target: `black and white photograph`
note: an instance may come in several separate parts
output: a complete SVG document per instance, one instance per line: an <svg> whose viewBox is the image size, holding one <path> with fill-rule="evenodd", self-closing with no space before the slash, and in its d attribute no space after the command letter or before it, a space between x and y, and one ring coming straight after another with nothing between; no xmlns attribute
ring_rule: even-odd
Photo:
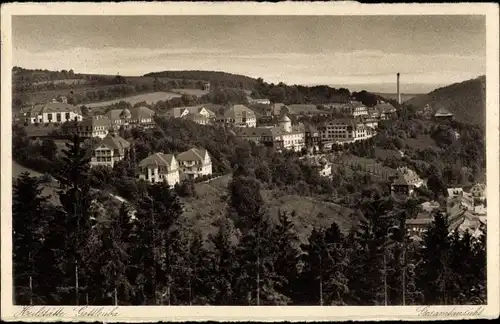
<svg viewBox="0 0 500 324"><path fill-rule="evenodd" d="M161 11L144 14L101 12L89 14L47 12L9 15L9 61L2 61L2 98L2 126L8 116L9 138L2 133L2 196L10 191L8 210L2 197L2 246L8 240L12 268L6 269L2 247L2 291L5 270L11 279L11 299L20 316L62 316L57 306L73 306L96 317L131 306L320 306L412 306L414 316L432 316L432 306L468 306L467 310L454 316L479 316L492 302L489 287L498 295L498 279L488 276L489 255L498 251L498 53L494 54L496 71L489 66L487 14L367 14L370 4L358 14L254 14L249 13L178 14ZM487 99L487 76L496 73L496 101ZM487 232L496 237L493 252L488 250ZM2 58L8 50L2 30ZM497 180L486 176L492 167Z"/></svg>

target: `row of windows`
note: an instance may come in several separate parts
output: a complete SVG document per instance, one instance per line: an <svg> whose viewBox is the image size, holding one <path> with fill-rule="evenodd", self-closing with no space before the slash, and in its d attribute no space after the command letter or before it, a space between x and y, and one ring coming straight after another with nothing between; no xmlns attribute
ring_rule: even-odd
<svg viewBox="0 0 500 324"><path fill-rule="evenodd" d="M196 171L201 172L202 170L202 168L183 168L183 171L187 172L186 171L194 172Z"/></svg>
<svg viewBox="0 0 500 324"><path fill-rule="evenodd" d="M111 162L111 157L98 157L100 156L96 157L96 161L99 162Z"/></svg>
<svg viewBox="0 0 500 324"><path fill-rule="evenodd" d="M62 113L56 113L56 118L57 122L61 122L62 121L61 114ZM53 118L53 115L54 114L51 113L47 114L47 117L50 122ZM65 113L65 117L66 121L69 121L70 119L70 113Z"/></svg>

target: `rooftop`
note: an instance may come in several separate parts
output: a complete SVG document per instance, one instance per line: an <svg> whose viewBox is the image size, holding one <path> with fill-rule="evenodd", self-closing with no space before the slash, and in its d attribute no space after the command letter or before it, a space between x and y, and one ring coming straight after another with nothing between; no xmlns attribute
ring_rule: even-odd
<svg viewBox="0 0 500 324"><path fill-rule="evenodd" d="M177 155L177 160L180 161L204 161L207 155L208 155L208 151L205 149L192 148L188 150Z"/></svg>
<svg viewBox="0 0 500 324"><path fill-rule="evenodd" d="M129 148L130 147L130 143L118 135L117 135L113 133L109 133L108 135L99 142L95 144L94 148L96 148L102 145L104 145L111 149L116 150L122 151Z"/></svg>
<svg viewBox="0 0 500 324"><path fill-rule="evenodd" d="M139 167L148 167L153 166L157 167L160 166L169 168L175 158L173 154L166 154L159 152L151 155L147 157L139 162Z"/></svg>

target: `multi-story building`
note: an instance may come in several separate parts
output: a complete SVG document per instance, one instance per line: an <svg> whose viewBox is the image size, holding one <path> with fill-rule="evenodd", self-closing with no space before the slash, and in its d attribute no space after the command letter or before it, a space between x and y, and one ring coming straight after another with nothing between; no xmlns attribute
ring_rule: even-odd
<svg viewBox="0 0 500 324"><path fill-rule="evenodd" d="M104 166L113 167L115 163L123 159L126 153L130 146L130 143L113 132L111 132L98 143L94 147L92 150L92 157L90 163L91 166Z"/></svg>
<svg viewBox="0 0 500 324"><path fill-rule="evenodd" d="M193 149L178 154L176 158L179 164L180 169L182 177L186 179L194 179L201 176L206 175L212 175L212 163L210 155L206 149L191 148Z"/></svg>
<svg viewBox="0 0 500 324"><path fill-rule="evenodd" d="M353 104L351 108L351 116L355 118L361 116L368 116L368 108L365 106L361 104Z"/></svg>
<svg viewBox="0 0 500 324"><path fill-rule="evenodd" d="M321 142L321 134L317 128L309 124L305 126L305 143L308 148L312 149L316 148L318 150Z"/></svg>
<svg viewBox="0 0 500 324"><path fill-rule="evenodd" d="M420 178L416 172L412 170L407 167L401 167L397 169L397 175L396 179L392 182L391 187L391 193L394 197L398 198L403 197L407 197L413 195L415 189L421 187L424 183L423 179Z"/></svg>
<svg viewBox="0 0 500 324"><path fill-rule="evenodd" d="M172 187L180 181L180 174L179 165L174 155L173 154L155 153L151 155L140 161L138 165L139 169L139 179L145 180L152 183L166 181Z"/></svg>
<svg viewBox="0 0 500 324"><path fill-rule="evenodd" d="M225 124L229 124L238 127L256 127L256 116L254 111L243 105L232 105L225 111L223 115L218 117L218 121Z"/></svg>
<svg viewBox="0 0 500 324"><path fill-rule="evenodd" d="M216 114L212 111L203 106L193 106L191 107L186 107L174 108L168 112L165 116L173 118L182 118L196 122L196 123L204 125L209 124L216 118Z"/></svg>
<svg viewBox="0 0 500 324"><path fill-rule="evenodd" d="M140 127L143 128L152 128L155 124L153 119L155 114L152 110L144 106L129 108L121 109L114 109L107 112L106 115L112 122L114 128L121 128L119 127L128 128Z"/></svg>
<svg viewBox="0 0 500 324"><path fill-rule="evenodd" d="M77 128L77 132L80 137L87 137L85 138L94 137L98 137L102 139L107 136L109 132L113 125L110 119L106 116L95 116L87 118L78 123Z"/></svg>
<svg viewBox="0 0 500 324"><path fill-rule="evenodd" d="M374 129L366 125L362 122L358 120L354 119L334 119L336 120L331 120L324 123L318 128L321 134L321 141L326 142L349 143L367 139L373 137L376 133Z"/></svg>
<svg viewBox="0 0 500 324"><path fill-rule="evenodd" d="M284 149L298 151L305 147L305 127L301 124L293 126L289 117L285 115L280 120L278 126L255 127L243 128L237 129L236 134L239 137L259 144L276 148L278 150Z"/></svg>
<svg viewBox="0 0 500 324"><path fill-rule="evenodd" d="M25 122L30 124L43 123L61 123L69 121L81 121L83 118L81 111L76 107L72 105L65 103L58 102L54 100L49 103L36 105L29 107L23 108L20 113L19 118Z"/></svg>

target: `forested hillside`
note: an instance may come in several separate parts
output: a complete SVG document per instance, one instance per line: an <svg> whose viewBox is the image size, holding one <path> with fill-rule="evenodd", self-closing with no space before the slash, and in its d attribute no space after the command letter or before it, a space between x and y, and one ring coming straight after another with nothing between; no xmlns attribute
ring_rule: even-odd
<svg viewBox="0 0 500 324"><path fill-rule="evenodd" d="M453 84L442 88L439 88L427 94L417 96L405 102L406 105L411 105L417 108L422 108L428 104L433 109L438 109L444 107L454 114L457 121L479 125L485 125L486 107L486 98L485 93L486 79L485 75L480 77L462 82Z"/></svg>
<svg viewBox="0 0 500 324"><path fill-rule="evenodd" d="M200 71L196 70L194 71L166 71L149 73L144 75L146 77L155 77L175 79L200 80L211 82L211 85L230 88L237 88L253 90L258 80L246 76L217 71Z"/></svg>

